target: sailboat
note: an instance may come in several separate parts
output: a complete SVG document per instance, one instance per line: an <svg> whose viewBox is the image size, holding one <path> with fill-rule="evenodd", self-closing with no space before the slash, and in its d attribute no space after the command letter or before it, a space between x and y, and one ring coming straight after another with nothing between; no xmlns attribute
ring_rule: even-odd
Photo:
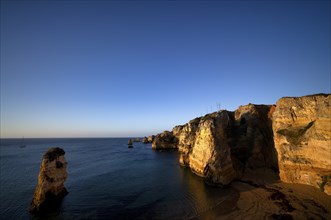
<svg viewBox="0 0 331 220"><path fill-rule="evenodd" d="M24 137L23 136L20 146L20 148L25 148L26 146Z"/></svg>

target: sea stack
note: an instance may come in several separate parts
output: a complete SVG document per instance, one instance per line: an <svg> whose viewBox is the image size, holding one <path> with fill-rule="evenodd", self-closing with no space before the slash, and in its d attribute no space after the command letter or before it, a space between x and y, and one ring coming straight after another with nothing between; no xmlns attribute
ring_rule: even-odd
<svg viewBox="0 0 331 220"><path fill-rule="evenodd" d="M30 213L43 213L51 211L58 209L61 203L63 198L69 193L64 186L64 183L67 177L66 166L67 168L67 163L64 156L66 152L62 149L57 147L55 148L51 148L47 151L43 157L38 178L38 183L35 190L34 196L29 209Z"/></svg>
<svg viewBox="0 0 331 220"><path fill-rule="evenodd" d="M133 147L133 143L132 139L129 139L128 144L128 148L132 148Z"/></svg>

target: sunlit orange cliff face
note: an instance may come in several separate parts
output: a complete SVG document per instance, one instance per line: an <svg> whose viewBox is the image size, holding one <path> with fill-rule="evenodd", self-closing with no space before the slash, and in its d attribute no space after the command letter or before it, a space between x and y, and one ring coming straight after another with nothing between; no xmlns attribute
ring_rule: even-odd
<svg viewBox="0 0 331 220"><path fill-rule="evenodd" d="M33 213L39 213L46 212L52 210L57 209L61 203L62 198L68 193L65 187L64 188L64 183L67 177L67 170L66 172L67 163L64 156L65 153L63 149L59 148L50 148L45 154L42 161L38 178L38 183L36 187L34 195L29 211Z"/></svg>
<svg viewBox="0 0 331 220"><path fill-rule="evenodd" d="M281 98L276 105L258 105L250 104L240 107L234 112L222 110L192 120L184 125L174 127L171 133L167 131L156 136L153 143L153 149L177 148L180 153L180 164L188 167L196 174L206 178L209 182L220 185L227 185L236 179L240 179L246 171L259 168L269 168L279 173L280 179L285 182L307 184L319 188L331 196L331 146L330 142L331 132L331 94L318 94L295 98Z"/></svg>

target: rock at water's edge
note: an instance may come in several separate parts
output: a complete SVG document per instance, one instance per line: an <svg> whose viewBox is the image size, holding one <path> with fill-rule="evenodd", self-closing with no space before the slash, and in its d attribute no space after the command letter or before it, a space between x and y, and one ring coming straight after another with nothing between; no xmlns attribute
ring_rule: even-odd
<svg viewBox="0 0 331 220"><path fill-rule="evenodd" d="M65 187L64 188L64 183L67 177L66 166L67 168L67 163L64 156L66 152L62 149L57 147L55 148L51 148L47 151L43 157L38 178L38 183L35 190L34 196L29 209L29 212L34 213L43 213L51 211L58 209L63 199L68 193Z"/></svg>
<svg viewBox="0 0 331 220"><path fill-rule="evenodd" d="M319 188L327 194L331 195L331 94L318 94L301 97L288 97L279 99L276 105L259 105L249 104L238 108L235 112L225 111L218 111L192 120L186 124L174 127L172 131L159 134L153 144L153 148L159 149L168 148L178 148L180 155L179 163L189 168L198 175L206 178L208 182L220 185L227 185L233 180L242 176L249 169L270 168L279 174L281 180L285 182L311 185Z"/></svg>
<svg viewBox="0 0 331 220"><path fill-rule="evenodd" d="M225 111L225 110L208 114L203 117L197 118L182 126L177 126L173 129L173 133L177 135L179 140L178 147L180 154L180 164L191 168L194 173L207 178L209 182L221 185L226 185L235 179L240 177L246 168L251 169L264 167L278 169L277 158L277 154L274 148L271 121L271 116L275 107L271 105L258 105L248 104L250 105L240 106L235 112Z"/></svg>
<svg viewBox="0 0 331 220"><path fill-rule="evenodd" d="M152 135L148 137L148 141L149 143L153 143L155 137L156 136Z"/></svg>
<svg viewBox="0 0 331 220"><path fill-rule="evenodd" d="M166 150L177 149L178 140L173 134L173 132L165 131L164 132L157 135L155 137L152 144L152 149L159 150Z"/></svg>
<svg viewBox="0 0 331 220"><path fill-rule="evenodd" d="M217 112L202 118L199 123L199 126L195 133L195 136L193 144L188 155L188 164L192 171L198 175L204 177L206 177L209 182L222 185L226 185L239 176L234 164L234 162L231 156L231 149L226 136L226 128L228 127L229 119L228 115L226 111Z"/></svg>
<svg viewBox="0 0 331 220"><path fill-rule="evenodd" d="M128 146L132 146L133 144L133 143L132 139L129 139L128 142Z"/></svg>
<svg viewBox="0 0 331 220"><path fill-rule="evenodd" d="M264 167L276 170L278 167L277 154L274 148L271 116L274 110L275 106L271 105L258 105L248 104L250 105L240 106L235 112L225 111L225 110L212 113L192 120L186 124L174 127L172 131L165 134L164 133L157 135L157 143L155 143L155 147L164 145L158 143L167 143L163 146L173 146L178 142L177 147L181 155L179 161L181 165L189 167L194 173L207 179L209 183L220 185L227 185L237 178L241 177L245 169L252 169ZM170 133L173 135L176 142L169 144L169 137Z"/></svg>
<svg viewBox="0 0 331 220"><path fill-rule="evenodd" d="M149 143L148 140L148 138L146 136L144 137L142 142L145 144Z"/></svg>
<svg viewBox="0 0 331 220"><path fill-rule="evenodd" d="M319 188L327 194L331 195L331 109L331 95L321 94L313 95L301 97L290 97L282 98L277 101L277 106L273 116L273 128L275 145L278 155L280 178L283 182L305 184L314 186Z"/></svg>

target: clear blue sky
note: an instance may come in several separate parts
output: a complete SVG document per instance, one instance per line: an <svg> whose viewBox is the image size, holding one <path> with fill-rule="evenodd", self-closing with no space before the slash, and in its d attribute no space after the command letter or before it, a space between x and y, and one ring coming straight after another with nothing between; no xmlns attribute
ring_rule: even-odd
<svg viewBox="0 0 331 220"><path fill-rule="evenodd" d="M1 1L1 137L96 137L141 136L157 133L212 111L220 104L222 109L235 110L238 106L250 103L263 104L273 104L282 96L299 96L315 93L330 93L330 1L141 1L92 1Z"/></svg>

